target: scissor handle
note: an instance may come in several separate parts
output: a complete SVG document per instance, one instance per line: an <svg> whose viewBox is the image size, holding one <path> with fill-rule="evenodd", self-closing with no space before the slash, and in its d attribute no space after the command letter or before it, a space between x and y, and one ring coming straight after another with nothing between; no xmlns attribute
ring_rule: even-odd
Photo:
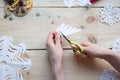
<svg viewBox="0 0 120 80"><path fill-rule="evenodd" d="M73 48L73 50L77 55L81 55L82 54L84 49L83 48L80 44L73 41L70 41L70 46L72 47L74 44L78 49L79 50L74 50Z"/></svg>

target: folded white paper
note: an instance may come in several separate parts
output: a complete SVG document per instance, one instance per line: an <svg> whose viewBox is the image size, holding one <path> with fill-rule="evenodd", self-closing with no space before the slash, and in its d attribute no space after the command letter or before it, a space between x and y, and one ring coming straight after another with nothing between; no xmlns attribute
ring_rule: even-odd
<svg viewBox="0 0 120 80"><path fill-rule="evenodd" d="M61 33L61 32L67 36L73 34L74 33L81 32L83 30L79 28L79 29L72 26L70 26L66 24L62 23L56 30L56 31Z"/></svg>

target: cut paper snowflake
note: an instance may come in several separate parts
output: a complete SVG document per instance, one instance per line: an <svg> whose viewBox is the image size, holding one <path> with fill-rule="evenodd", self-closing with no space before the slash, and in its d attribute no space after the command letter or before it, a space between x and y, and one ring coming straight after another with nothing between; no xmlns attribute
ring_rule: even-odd
<svg viewBox="0 0 120 80"><path fill-rule="evenodd" d="M31 64L31 60L26 57L25 50L26 50L26 46L22 43L17 46L14 46L13 43L13 39L10 37L9 37L4 36L0 38L0 80L24 80L22 74L23 72L30 69Z"/></svg>
<svg viewBox="0 0 120 80"><path fill-rule="evenodd" d="M104 7L105 8L100 9L100 18L101 22L104 22L110 25L112 25L119 21L120 19L120 9L115 7L116 6L108 5Z"/></svg>
<svg viewBox="0 0 120 80"><path fill-rule="evenodd" d="M78 0L77 3L79 6L91 6L92 5L90 1L91 0Z"/></svg>
<svg viewBox="0 0 120 80"><path fill-rule="evenodd" d="M90 6L91 4L92 3L88 0L63 0L64 3L67 7L71 7L75 5L84 6Z"/></svg>
<svg viewBox="0 0 120 80"><path fill-rule="evenodd" d="M63 24L60 25L56 30L56 31L61 33L61 32L67 36L72 34L75 33L82 31L82 29L75 28L72 26L67 25L63 23Z"/></svg>
<svg viewBox="0 0 120 80"><path fill-rule="evenodd" d="M100 75L100 80L120 80L120 73L114 69L112 68L108 68L110 69L104 69L102 72L101 77ZM120 53L120 37L118 38L114 41L112 46L112 50L118 53L119 55Z"/></svg>
<svg viewBox="0 0 120 80"><path fill-rule="evenodd" d="M120 80L120 75L116 70L109 68L111 69L104 69L101 75L100 76L100 80Z"/></svg>
<svg viewBox="0 0 120 80"><path fill-rule="evenodd" d="M63 0L64 4L68 7L71 7L76 4L76 1L74 0Z"/></svg>
<svg viewBox="0 0 120 80"><path fill-rule="evenodd" d="M112 50L120 54L120 37L118 38L113 42L112 46Z"/></svg>

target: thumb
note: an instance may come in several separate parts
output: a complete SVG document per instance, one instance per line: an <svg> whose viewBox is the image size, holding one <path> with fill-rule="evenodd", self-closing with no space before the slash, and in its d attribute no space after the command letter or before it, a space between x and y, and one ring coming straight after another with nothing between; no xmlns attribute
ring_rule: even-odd
<svg viewBox="0 0 120 80"><path fill-rule="evenodd" d="M75 50L79 50L79 48L75 45L70 46Z"/></svg>
<svg viewBox="0 0 120 80"><path fill-rule="evenodd" d="M80 49L75 45L70 46L73 48L71 49L78 50ZM83 49L83 53L84 53L87 47L85 47L81 45Z"/></svg>
<svg viewBox="0 0 120 80"><path fill-rule="evenodd" d="M80 49L75 45L70 46L73 48L71 49L78 50ZM85 47L81 45L84 50L85 48Z"/></svg>
<svg viewBox="0 0 120 80"><path fill-rule="evenodd" d="M84 41L85 42L81 42L80 45L84 48L85 48L92 44L92 43ZM72 48L76 50L80 49L75 45L72 45Z"/></svg>

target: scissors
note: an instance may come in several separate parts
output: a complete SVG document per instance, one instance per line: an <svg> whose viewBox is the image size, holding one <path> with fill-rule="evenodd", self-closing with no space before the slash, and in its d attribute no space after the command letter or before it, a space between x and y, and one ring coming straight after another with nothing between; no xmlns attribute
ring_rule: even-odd
<svg viewBox="0 0 120 80"><path fill-rule="evenodd" d="M77 50L72 49L74 50L72 51L78 55L81 55L82 54L84 50L82 46L80 44L68 39L61 31L62 36L67 40L67 41L71 47L74 45L79 49Z"/></svg>

